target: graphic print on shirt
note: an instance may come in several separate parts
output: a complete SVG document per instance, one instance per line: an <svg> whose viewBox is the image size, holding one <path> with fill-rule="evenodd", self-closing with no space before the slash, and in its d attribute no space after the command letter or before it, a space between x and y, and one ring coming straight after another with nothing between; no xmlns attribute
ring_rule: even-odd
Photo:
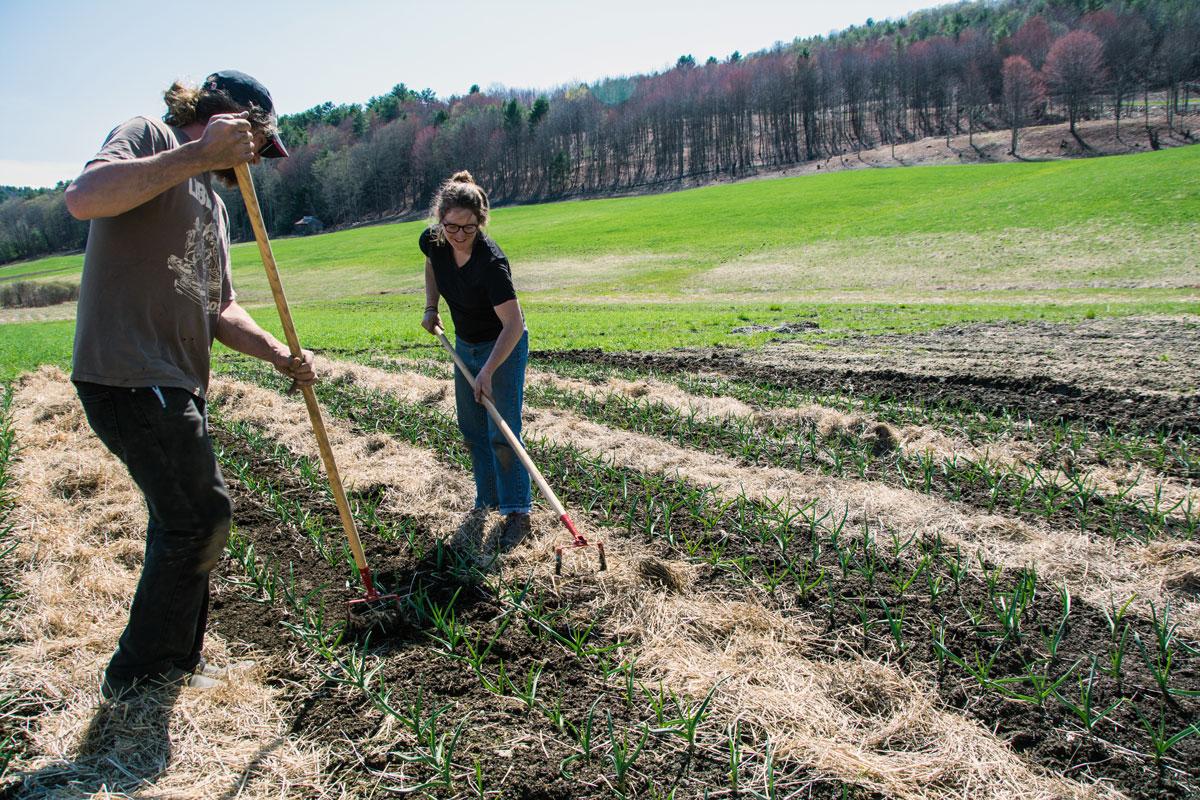
<svg viewBox="0 0 1200 800"><path fill-rule="evenodd" d="M175 290L206 310L210 314L218 314L221 297L221 268L217 226L211 219L206 222L202 218L197 218L192 229L188 232L183 256L171 255L168 259L168 266L175 275Z"/></svg>

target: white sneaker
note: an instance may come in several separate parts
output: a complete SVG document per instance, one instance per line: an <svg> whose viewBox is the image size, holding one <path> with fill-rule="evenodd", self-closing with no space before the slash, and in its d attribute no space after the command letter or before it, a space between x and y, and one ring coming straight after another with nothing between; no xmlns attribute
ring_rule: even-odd
<svg viewBox="0 0 1200 800"><path fill-rule="evenodd" d="M212 689L221 685L224 682L215 677L211 677L201 673L197 672L189 675L182 683L189 688L202 689Z"/></svg>
<svg viewBox="0 0 1200 800"><path fill-rule="evenodd" d="M212 689L222 684L226 671L204 665L195 672L186 672L176 667L161 675L152 676L121 682L111 681L106 677L102 679L100 690L102 698L109 701L131 701L151 693L173 687L184 687L203 689Z"/></svg>
<svg viewBox="0 0 1200 800"><path fill-rule="evenodd" d="M227 680L236 673L247 672L255 666L255 662L248 660L232 663L222 667L216 667L206 662L202 659L192 674L193 678L200 677L213 680Z"/></svg>

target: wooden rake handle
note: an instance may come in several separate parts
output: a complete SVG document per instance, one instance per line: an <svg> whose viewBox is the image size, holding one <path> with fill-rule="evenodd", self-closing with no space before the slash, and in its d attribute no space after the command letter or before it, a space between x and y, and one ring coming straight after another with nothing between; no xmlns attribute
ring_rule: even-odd
<svg viewBox="0 0 1200 800"><path fill-rule="evenodd" d="M506 422L501 416L490 398L484 395L481 400L487 411L535 482L556 513L561 517L565 513L565 509L538 469ZM449 341L440 327L435 326L433 333L453 358L458 368L474 390L476 385L475 378Z"/></svg>
<svg viewBox="0 0 1200 800"><path fill-rule="evenodd" d="M289 349L294 358L302 358L302 351L267 234L248 164L240 164L235 167L236 177L255 236ZM308 385L301 387L312 426L344 529L357 567L369 596L375 593L359 536L348 503L328 438L321 411L313 387Z"/></svg>

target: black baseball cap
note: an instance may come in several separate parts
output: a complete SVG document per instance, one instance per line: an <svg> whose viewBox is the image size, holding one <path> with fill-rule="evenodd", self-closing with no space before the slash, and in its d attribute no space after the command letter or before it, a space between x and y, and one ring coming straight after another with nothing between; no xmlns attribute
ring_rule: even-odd
<svg viewBox="0 0 1200 800"><path fill-rule="evenodd" d="M212 74L205 79L203 88L210 91L224 91L239 105L244 107L255 106L275 116L272 98L266 87L250 75L237 70L223 70ZM287 158L288 152L276 132L270 138L258 155L268 158Z"/></svg>

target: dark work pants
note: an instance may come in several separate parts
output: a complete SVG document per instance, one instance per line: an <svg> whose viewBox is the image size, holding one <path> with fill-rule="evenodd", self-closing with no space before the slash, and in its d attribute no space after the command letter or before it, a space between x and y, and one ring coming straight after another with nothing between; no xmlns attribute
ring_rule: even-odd
<svg viewBox="0 0 1200 800"><path fill-rule="evenodd" d="M80 382L75 384L90 426L108 449L121 459L145 497L149 513L144 563L126 627L106 671L105 682L117 690L144 679L173 678L196 667L200 660L209 601L209 574L218 561L228 537L232 507L208 434L204 401L185 390L165 387L123 388Z"/></svg>

